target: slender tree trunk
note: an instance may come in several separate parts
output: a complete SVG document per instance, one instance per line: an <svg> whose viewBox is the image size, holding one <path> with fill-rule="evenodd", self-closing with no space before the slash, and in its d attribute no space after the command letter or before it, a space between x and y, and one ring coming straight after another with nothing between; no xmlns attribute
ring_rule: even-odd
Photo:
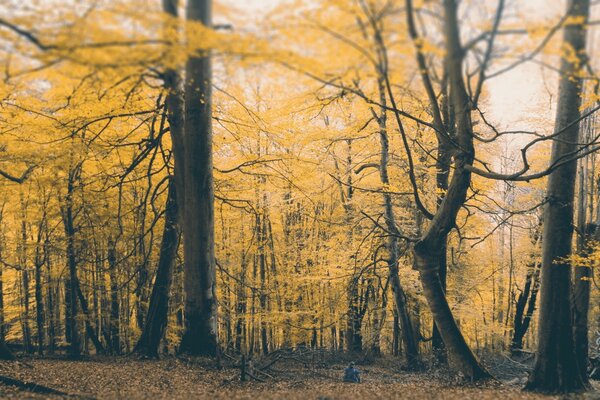
<svg viewBox="0 0 600 400"><path fill-rule="evenodd" d="M385 221L387 230L392 234L387 234L387 242L389 278L400 323L405 355L407 362L407 367L410 369L420 368L421 364L417 339L414 334L413 325L408 310L406 295L400 281L399 274L398 260L400 259L399 244L399 232L396 224L391 195L384 191L383 196ZM382 109L377 119L379 125L380 147L380 162L379 169L381 182L384 188L390 184L388 173L389 151L389 140L387 130L387 123L386 110ZM379 84L380 102L385 105L386 101L385 89L383 78L379 77Z"/></svg>
<svg viewBox="0 0 600 400"><path fill-rule="evenodd" d="M86 338L89 338L93 343L96 350L96 354L104 354L105 352L104 346L101 343L92 324L92 317L89 310L87 301L83 294L79 281L77 281L76 284L77 295L81 306L82 311L84 314L86 319L85 323L86 327Z"/></svg>
<svg viewBox="0 0 600 400"><path fill-rule="evenodd" d="M592 265L575 266L573 275L574 279L573 288L573 299L572 310L573 314L575 351L577 360L581 373L587 377L587 372L589 353L588 324L591 282L592 278ZM580 253L581 256L586 257L592 252L591 241L600 241L600 229L594 224L586 224L582 230L583 241Z"/></svg>
<svg viewBox="0 0 600 400"><path fill-rule="evenodd" d="M44 251L47 256L46 265L46 293L48 316L48 354L54 354L56 346L56 320L55 289L56 285L51 273L52 267L49 249L49 239L47 235L44 244Z"/></svg>
<svg viewBox="0 0 600 400"><path fill-rule="evenodd" d="M184 237L185 301L185 324L183 336L179 351L192 355L219 356L218 344L215 258L214 253L214 192L212 170L212 132L211 61L209 52L205 51L202 55L189 57L186 68L185 97L185 159L184 164L185 200L183 230ZM212 0L189 0L187 4L187 20L199 22L208 27L212 26L211 12Z"/></svg>
<svg viewBox="0 0 600 400"><path fill-rule="evenodd" d="M0 360L14 360L15 358L11 351L7 348L5 341L4 311L3 292L3 286L2 265L0 265ZM0 245L0 255L3 249L4 243L4 238L2 234ZM0 213L0 222L3 216Z"/></svg>
<svg viewBox="0 0 600 400"><path fill-rule="evenodd" d="M44 301L42 291L42 268L44 265L48 256L47 252L47 246L43 243L44 235L45 233L47 236L46 227L46 210L47 204L44 200L41 220L38 225L37 238L36 242L34 262L35 270L35 291L36 313L37 336L38 342L38 354L43 355L44 348L45 324Z"/></svg>
<svg viewBox="0 0 600 400"><path fill-rule="evenodd" d="M548 201L544 211L544 224L538 336L538 347L535 364L526 386L527 390L550 392L568 392L585 390L588 386L587 374L579 367L576 357L572 325L571 295L572 291L570 262L567 258L571 255L572 249L573 217L574 211L573 207L577 162L574 160L566 163L551 173L548 179L547 194ZM579 136L579 124L575 122L580 118L580 108L582 93L582 81L579 71L584 63L583 57L586 39L586 26L590 5L589 0L569 0L567 7L569 17L574 21L564 28L564 47L568 48L569 55L562 58L555 131L560 133L557 140L553 141L551 163L577 151Z"/></svg>
<svg viewBox="0 0 600 400"><path fill-rule="evenodd" d="M540 268L538 263L533 263L528 269L524 286L522 292L520 293L515 306L515 310L513 336L511 343L511 353L515 354L520 352L523 348L523 340L529 328L532 316L536 305L537 295L539 288L539 280Z"/></svg>
<svg viewBox="0 0 600 400"><path fill-rule="evenodd" d="M156 275L144 328L134 351L146 357L159 358L159 346L165 332L168 319L169 297L172 284L174 263L176 258L179 241L178 212L176 185L174 178L170 178L167 202L165 209L165 222L159 259Z"/></svg>
<svg viewBox="0 0 600 400"><path fill-rule="evenodd" d="M22 297L23 313L21 318L24 348L26 353L30 353L32 350L32 344L30 324L30 281L28 265L27 240L26 206L22 191L20 192L21 212L21 239L19 251L21 272L22 288Z"/></svg>
<svg viewBox="0 0 600 400"><path fill-rule="evenodd" d="M583 264L575 267L573 273L573 306L574 336L577 361L582 372L587 374L589 353L588 323L589 316L590 294L592 275L592 265ZM577 225L579 232L577 236L577 253L586 260L593 251L591 241L600 241L600 229L593 223L587 224L587 190L594 192L593 184L588 186L588 156L579 160L579 182L577 216ZM587 123L580 125L580 136L583 142L589 142L593 140L593 134ZM590 217L593 217L593 209Z"/></svg>
<svg viewBox="0 0 600 400"><path fill-rule="evenodd" d="M43 265L40 260L36 260L35 271L35 290L36 312L37 335L38 339L38 354L43 356L44 344L45 321L44 314L44 306L42 294L42 277L41 270Z"/></svg>
<svg viewBox="0 0 600 400"><path fill-rule="evenodd" d="M121 352L120 317L119 290L117 263L116 244L112 238L109 238L108 242L107 257L109 270L110 284L110 319L109 323L110 327L110 349L113 354L120 354Z"/></svg>
<svg viewBox="0 0 600 400"><path fill-rule="evenodd" d="M78 330L77 317L78 312L76 284L77 280L77 261L75 251L75 232L73 202L75 183L79 168L71 168L69 172L67 192L63 214L63 219L67 244L66 252L68 268L68 279L65 285L67 314L66 315L67 339L70 344L69 351L70 356L75 357L79 357L81 350L80 339Z"/></svg>
<svg viewBox="0 0 600 400"><path fill-rule="evenodd" d="M438 193L437 206L440 207L448 187L451 160L449 152L446 145L443 141L438 140L438 149L436 161L436 186ZM445 364L447 361L447 355L444 343L441 335L434 320L432 330L432 349L438 362ZM447 270L447 238L442 241L442 248L440 249L439 266L439 275L440 283L444 292L446 292ZM451 122L446 122L446 131L451 133L454 128L450 126Z"/></svg>

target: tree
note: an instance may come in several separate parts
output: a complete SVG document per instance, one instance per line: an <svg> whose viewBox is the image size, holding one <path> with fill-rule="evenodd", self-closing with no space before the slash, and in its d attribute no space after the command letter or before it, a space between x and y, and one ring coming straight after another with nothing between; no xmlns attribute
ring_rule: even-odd
<svg viewBox="0 0 600 400"><path fill-rule="evenodd" d="M586 370L579 367L576 356L572 321L571 296L572 292L571 263L574 205L574 196L577 164L577 160L569 160L550 174L548 179L546 196L548 200L544 210L544 226L542 238L542 262L540 292L540 304L538 336L538 345L535 364L525 388L532 391L555 392L583 391L588 387ZM579 72L585 63L586 25L588 20L590 4L589 0L570 0L567 5L567 21L565 25L563 37L565 48L561 61L557 109L555 127L556 136L552 144L551 164L566 158L578 151L580 110L582 99L582 80Z"/></svg>
<svg viewBox="0 0 600 400"><path fill-rule="evenodd" d="M177 69L169 68L162 74L166 93L165 106L172 144L172 148L175 167L173 174L169 179L164 218L164 227L160 253L156 275L146 318L146 323L134 351L148 357L158 357L158 351L160 343L164 336L168 320L168 308L173 276L173 266L175 262L179 246L180 226L182 222L181 215L185 187L183 180L183 155L184 101L181 86L181 78ZM177 18L178 14L178 0L163 0L163 10L168 15ZM169 29L173 28L170 24L166 23L164 28L167 34Z"/></svg>
<svg viewBox="0 0 600 400"><path fill-rule="evenodd" d="M448 75L450 98L455 115L455 139L459 148L454 156L454 171L445 197L439 206L427 230L414 247L415 263L420 274L423 288L437 327L450 356L467 378L472 380L487 379L489 374L476 358L470 349L456 323L449 307L439 275L441 259L446 257L441 251L446 249L445 243L447 234L454 228L458 212L466 200L467 191L471 182L471 171L466 167L472 164L474 159L473 132L471 117L471 100L467 93L462 70L463 50L461 43L457 15L457 3L453 0L444 0L444 17ZM448 141L450 137L442 139Z"/></svg>
<svg viewBox="0 0 600 400"><path fill-rule="evenodd" d="M185 90L185 112L184 181L185 190L183 231L184 249L185 326L179 352L193 355L218 356L217 325L216 270L214 248L214 195L212 163L212 93L211 61L209 51L205 49L198 54L189 57L186 67ZM211 0L190 0L187 5L187 18L191 21L197 21L209 29L212 23Z"/></svg>

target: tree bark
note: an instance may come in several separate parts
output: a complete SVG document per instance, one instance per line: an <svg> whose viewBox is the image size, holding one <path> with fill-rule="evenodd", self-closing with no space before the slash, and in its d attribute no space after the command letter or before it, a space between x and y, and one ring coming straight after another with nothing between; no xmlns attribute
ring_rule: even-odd
<svg viewBox="0 0 600 400"><path fill-rule="evenodd" d="M544 210L544 221L538 338L538 347L535 364L525 389L534 391L551 392L568 392L585 390L588 386L587 374L579 367L576 357L572 325L571 295L572 291L570 258L572 250L573 218L574 214L574 194L577 162L573 160L563 165L551 173L548 178L547 195L548 202ZM564 28L564 47L569 49L569 55L562 56L561 71L555 127L556 132L561 132L553 142L551 163L578 150L579 124L574 122L580 118L580 108L582 93L582 79L578 73L584 62L583 57L586 40L586 28L589 12L589 0L569 0L567 8L571 23Z"/></svg>
<svg viewBox="0 0 600 400"><path fill-rule="evenodd" d="M471 174L465 166L472 164L474 159L473 134L472 129L470 100L466 91L462 71L463 50L461 44L457 16L457 5L455 0L444 0L444 13L448 79L450 91L450 97L456 120L456 141L459 147L454 153L454 171L445 197L439 206L427 230L414 247L415 266L419 272L422 285L435 322L449 355L465 378L473 381L490 378L489 374L473 354L454 319L446 298L439 274L441 261L445 254L441 254L448 233L454 228L458 212L465 202L467 192L471 182Z"/></svg>
<svg viewBox="0 0 600 400"><path fill-rule="evenodd" d="M151 296L145 325L139 340L133 351L146 357L159 358L159 346L166 329L168 317L169 296L172 284L173 268L179 243L179 229L178 222L179 214L177 202L176 185L174 178L170 178L167 202L165 209L165 222L156 276Z"/></svg>
<svg viewBox="0 0 600 400"><path fill-rule="evenodd" d="M185 322L183 336L179 351L191 355L218 356L216 282L214 247L214 193L212 169L212 131L211 60L208 50L189 58L186 67L185 90L185 120L184 179L185 191L183 232L184 238L184 258ZM189 0L187 6L187 18L191 21L199 22L208 27L212 26L210 0Z"/></svg>

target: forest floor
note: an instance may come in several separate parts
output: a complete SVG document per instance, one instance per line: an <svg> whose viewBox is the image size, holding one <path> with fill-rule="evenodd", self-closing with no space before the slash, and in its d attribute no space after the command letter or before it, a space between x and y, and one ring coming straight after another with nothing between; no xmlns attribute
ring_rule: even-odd
<svg viewBox="0 0 600 400"><path fill-rule="evenodd" d="M0 399L56 399L60 398L99 399L298 399L306 400L345 399L458 399L462 400L511 399L543 399L560 398L521 392L522 377L477 386L463 384L443 372L407 373L387 360L357 366L362 370L363 384L342 383L341 379L344 363L320 365L318 369L301 366L279 365L277 369L270 370L270 377L264 381L240 382L240 372L239 368L227 367L219 370L204 360L191 361L174 358L166 358L158 361L140 360L129 357L92 357L86 360L76 361L60 359L29 358L16 362L0 362ZM600 392L596 391L570 398L600 399ZM11 379L30 384L25 387L9 384ZM51 388L59 393L37 393Z"/></svg>

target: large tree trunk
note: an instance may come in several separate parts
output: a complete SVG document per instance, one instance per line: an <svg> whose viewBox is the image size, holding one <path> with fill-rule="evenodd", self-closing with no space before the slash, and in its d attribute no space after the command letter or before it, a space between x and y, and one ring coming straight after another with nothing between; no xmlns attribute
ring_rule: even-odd
<svg viewBox="0 0 600 400"><path fill-rule="evenodd" d="M572 323L571 296L572 290L570 257L572 250L573 218L574 210L573 204L577 162L573 160L563 165L551 173L548 179L547 196L548 201L544 211L544 222L538 339L538 347L534 368L525 389L546 392L568 392L585 390L588 384L587 375L578 365L575 352ZM571 23L564 28L564 42L569 54L564 56L561 63L561 72L555 128L556 132L561 132L553 143L551 163L557 162L562 158L578 150L579 128L580 107L582 92L582 80L578 73L584 62L583 55L585 51L586 33L586 25L589 13L589 0L569 0L567 8Z"/></svg>
<svg viewBox="0 0 600 400"><path fill-rule="evenodd" d="M173 272L173 266L176 258L179 241L178 212L177 198L175 181L171 177L169 184L167 203L165 209L165 222L159 259L156 276L151 296L145 325L139 340L134 351L144 356L154 358L158 358L159 354L159 345L164 335L168 319L169 294L171 289Z"/></svg>
<svg viewBox="0 0 600 400"><path fill-rule="evenodd" d="M179 71L172 69L167 69L163 74L165 91L167 91L166 102L166 110L174 157L175 170L174 175L169 181L168 196L165 208L165 222L157 271L144 328L134 351L146 357L158 358L160 342L164 336L168 320L169 299L173 276L173 269L178 250L181 221L181 211L184 200L184 153L184 102ZM178 17L178 0L163 0L163 11L174 17ZM168 31L170 27L168 25L163 28Z"/></svg>
<svg viewBox="0 0 600 400"><path fill-rule="evenodd" d="M214 248L214 194L212 170L212 129L211 64L209 51L203 53L189 58L186 66L185 93L185 145L184 172L185 200L183 228L184 242L184 257L185 323L180 352L195 355L218 356L217 323L216 278ZM187 6L187 20L203 23L206 27L211 27L211 0L189 0Z"/></svg>
<svg viewBox="0 0 600 400"><path fill-rule="evenodd" d="M465 87L462 69L463 50L461 44L457 16L457 5L455 0L444 0L445 35L446 39L448 78L452 104L456 120L456 140L459 146L454 157L454 172L445 197L439 206L426 232L414 246L415 266L419 272L425 296L429 304L434 320L451 359L466 378L472 380L489 379L489 374L473 354L455 321L447 301L440 277L440 266L447 235L455 225L458 212L465 202L467 192L471 182L471 174L466 167L473 163L474 153L470 103Z"/></svg>

